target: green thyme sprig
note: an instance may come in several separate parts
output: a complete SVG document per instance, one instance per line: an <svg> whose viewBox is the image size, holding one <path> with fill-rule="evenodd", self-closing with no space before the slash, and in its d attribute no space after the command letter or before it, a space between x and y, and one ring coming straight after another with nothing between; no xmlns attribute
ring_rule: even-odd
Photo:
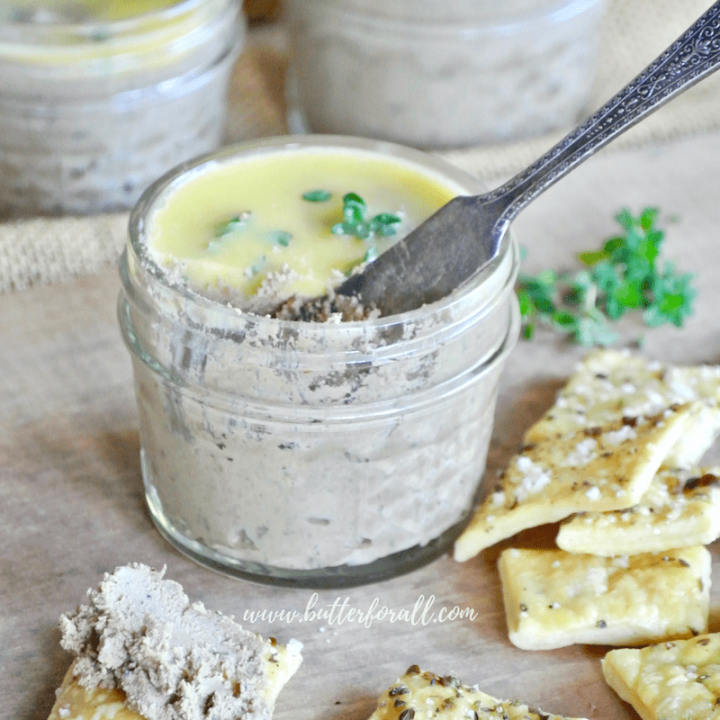
<svg viewBox="0 0 720 720"><path fill-rule="evenodd" d="M619 334L610 325L630 312L639 312L645 324L651 327L669 323L681 328L686 318L692 314L696 291L692 286L693 274L680 274L672 263L659 264L659 255L665 232L657 227L658 209L648 207L636 218L625 208L615 216L623 232L606 240L598 250L579 253L578 258L586 267L576 273L557 273L549 269L533 276L521 274L516 287L523 321L523 336L530 339L539 323L569 335L574 342L584 345L609 345L619 340Z"/></svg>
<svg viewBox="0 0 720 720"><path fill-rule="evenodd" d="M208 242L207 249L211 254L216 254L228 247L230 242L233 242L239 232L246 229L252 217L252 211L243 211L243 212L230 218L230 219L219 224L215 228L214 238ZM265 238L268 244L275 246L288 247L293 237L292 233L284 230L270 230L265 233Z"/></svg>
<svg viewBox="0 0 720 720"><path fill-rule="evenodd" d="M367 215L367 206L365 202L358 194L351 192L343 196L343 221L336 224L332 227L332 233L350 235L362 240L367 240L375 236L391 236L397 233L397 225L402 222L399 216L389 213L380 213L369 219Z"/></svg>
<svg viewBox="0 0 720 720"><path fill-rule="evenodd" d="M215 229L215 238L221 238L235 232L245 226L251 218L252 214L250 211L244 211L224 222L217 225Z"/></svg>

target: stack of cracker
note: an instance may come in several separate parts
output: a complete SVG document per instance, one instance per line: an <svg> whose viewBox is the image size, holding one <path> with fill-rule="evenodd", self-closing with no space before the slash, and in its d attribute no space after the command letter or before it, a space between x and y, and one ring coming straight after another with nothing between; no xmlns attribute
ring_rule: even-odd
<svg viewBox="0 0 720 720"><path fill-rule="evenodd" d="M720 431L720 366L673 367L625 351L599 350L586 355L558 396L554 405L524 436L525 446L515 455L455 545L455 558L461 562L527 528L560 522L555 549L505 549L498 562L510 640L522 649L551 649L578 643L624 646L655 646L610 651L602 662L606 680L621 697L632 704L644 720L720 717L720 635L702 635L708 628L711 557L705 546L720 536L720 468L697 466Z"/></svg>
<svg viewBox="0 0 720 720"><path fill-rule="evenodd" d="M720 468L696 466L720 430L720 366L672 367L624 351L600 350L587 355L558 396L553 407L525 434L525 445L512 460L455 545L455 558L461 562L527 528L562 521L554 550L505 550L499 562L511 642L525 649L550 649L574 643L638 645L653 641L687 637L707 630L711 557L704 546L720 536Z"/></svg>

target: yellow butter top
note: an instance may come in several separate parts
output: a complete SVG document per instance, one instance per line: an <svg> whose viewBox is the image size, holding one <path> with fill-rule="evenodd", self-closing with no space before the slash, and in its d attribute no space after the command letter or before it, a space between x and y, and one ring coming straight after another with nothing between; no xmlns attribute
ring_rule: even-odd
<svg viewBox="0 0 720 720"><path fill-rule="evenodd" d="M261 154L230 163L217 164L193 174L178 185L168 188L148 218L147 237L152 257L168 271L170 278L212 298L224 297L235 302L254 295L271 295L279 301L293 295L314 296L325 293L329 283L336 284L357 265L381 252L462 191L461 187L414 165L366 151L313 148ZM376 219L375 228L363 240L363 222L338 227L350 217L344 214L347 194L358 195L366 205L360 208L368 226ZM394 234L384 235L388 226Z"/></svg>
<svg viewBox="0 0 720 720"><path fill-rule="evenodd" d="M242 25L231 20L234 13L232 0L113 0L107 3L96 0L61 0L52 4L38 0L16 0L0 9L0 24L10 23L17 27L0 37L0 60L48 69L54 77L90 77L119 75L130 72L146 72L174 66L177 72L184 72L194 65L208 63L207 54L220 56L225 50L231 34L239 43L243 33Z"/></svg>
<svg viewBox="0 0 720 720"><path fill-rule="evenodd" d="M184 0L112 0L104 2L97 0L57 0L50 4L45 0L15 0L4 4L0 12L0 20L13 20L48 24L71 23L94 21L113 21L124 20L148 13L169 8L179 4Z"/></svg>

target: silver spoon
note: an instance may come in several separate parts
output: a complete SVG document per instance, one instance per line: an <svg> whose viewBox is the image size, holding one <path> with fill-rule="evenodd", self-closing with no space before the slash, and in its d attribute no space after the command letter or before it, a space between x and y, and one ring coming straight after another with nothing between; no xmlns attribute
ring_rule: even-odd
<svg viewBox="0 0 720 720"><path fill-rule="evenodd" d="M357 295L365 305L374 303L384 315L400 313L442 298L489 264L498 254L504 236L512 220L527 204L605 145L666 102L716 70L720 64L720 0L706 12L672 45L588 120L579 126L533 164L496 190L480 196L463 196L453 199L412 232L381 255L362 272L343 282L334 292L345 296Z"/></svg>

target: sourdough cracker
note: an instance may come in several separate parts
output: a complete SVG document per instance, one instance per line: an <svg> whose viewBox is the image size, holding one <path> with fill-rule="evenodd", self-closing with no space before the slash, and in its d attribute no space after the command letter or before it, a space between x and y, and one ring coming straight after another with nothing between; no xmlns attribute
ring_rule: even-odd
<svg viewBox="0 0 720 720"><path fill-rule="evenodd" d="M592 555L569 554L562 550L530 550L508 549L502 553L498 563L509 636L512 643L521 649L534 650L552 649L575 644L630 645L687 637L707 631L709 602L711 556L703 545L674 551L610 559Z"/></svg>
<svg viewBox="0 0 720 720"><path fill-rule="evenodd" d="M602 669L606 682L622 699L632 705L642 720L720 720L720 634L712 633L681 641L666 642L640 649L623 649L613 650L606 654L602 661Z"/></svg>
<svg viewBox="0 0 720 720"><path fill-rule="evenodd" d="M441 676L425 671L414 665L381 696L377 708L368 720L485 720L584 720L580 718L569 718L544 712L517 701L507 701L499 700L479 690L477 686L471 687L463 684L454 676Z"/></svg>
<svg viewBox="0 0 720 720"><path fill-rule="evenodd" d="M527 446L511 460L494 491L487 496L455 544L454 556L457 561L465 561L482 550L527 528L559 521L576 512L617 510L631 507L639 501L652 480L671 447L684 429L692 407L685 405L667 409L656 416L620 419L601 427L590 428L568 435L549 438Z"/></svg>
<svg viewBox="0 0 720 720"><path fill-rule="evenodd" d="M68 670L58 691L55 703L48 720L146 720L143 716L128 707L126 695L121 689L85 688L74 678L74 663ZM282 689L301 665L302 658L297 645L291 644L287 647L280 645L268 645L265 656L267 663L266 672L267 680L263 695L265 701L272 710Z"/></svg>
<svg viewBox="0 0 720 720"><path fill-rule="evenodd" d="M681 436L673 446L666 462L670 467L689 467L698 463L720 432L720 366L705 365L681 367L664 364L624 350L600 349L589 353L577 367L557 397L555 404L526 433L524 442L531 443L546 438L613 421L626 415L654 414L674 404L693 402L694 404L687 432Z"/></svg>
<svg viewBox="0 0 720 720"><path fill-rule="evenodd" d="M699 469L679 470L662 469L655 477L638 504L628 509L603 513L593 512L582 513L568 518L560 527L556 541L560 548L572 553L589 553L608 557L661 551L694 545L706 545L720 537L720 467L708 467Z"/></svg>

